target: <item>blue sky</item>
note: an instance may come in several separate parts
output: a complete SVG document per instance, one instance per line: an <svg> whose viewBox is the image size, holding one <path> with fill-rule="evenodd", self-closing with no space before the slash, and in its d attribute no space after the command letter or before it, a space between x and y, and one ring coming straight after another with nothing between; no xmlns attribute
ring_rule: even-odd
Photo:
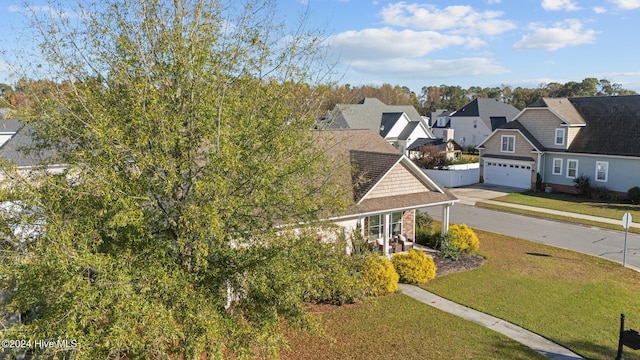
<svg viewBox="0 0 640 360"><path fill-rule="evenodd" d="M288 21L295 22L302 11L309 11L309 26L324 28L330 55L337 59L340 82L356 86L389 84L405 86L418 93L423 86L446 85L493 87L504 85L535 88L542 83L580 81L587 77L604 78L640 93L640 47L637 37L640 32L640 0L492 0L434 1L330 0L279 0L280 14ZM2 0L0 6L0 23L11 25L0 27L0 50L15 49L8 39L16 39L14 32L25 27L21 8L22 0ZM0 55L0 82L11 82L8 58Z"/></svg>

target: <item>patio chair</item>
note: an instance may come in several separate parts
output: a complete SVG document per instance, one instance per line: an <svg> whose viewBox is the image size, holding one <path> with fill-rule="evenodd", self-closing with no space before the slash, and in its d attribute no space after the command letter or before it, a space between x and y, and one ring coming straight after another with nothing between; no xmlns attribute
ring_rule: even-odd
<svg viewBox="0 0 640 360"><path fill-rule="evenodd" d="M398 241L402 246L402 251L407 251L412 248L413 248L413 244L414 244L412 240L408 238L406 234L402 234L398 236Z"/></svg>

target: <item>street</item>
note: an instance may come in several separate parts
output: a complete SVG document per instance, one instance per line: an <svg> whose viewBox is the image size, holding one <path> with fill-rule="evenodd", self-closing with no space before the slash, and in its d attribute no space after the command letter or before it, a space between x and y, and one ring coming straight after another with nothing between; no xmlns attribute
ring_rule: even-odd
<svg viewBox="0 0 640 360"><path fill-rule="evenodd" d="M460 204L451 207L450 224L465 224L473 228L484 230L554 246L605 258L622 264L625 233L621 222L620 231L616 231L535 218ZM627 246L626 265L640 270L640 235L629 233L627 240ZM438 207L421 209L429 213L435 220L442 220L442 210Z"/></svg>

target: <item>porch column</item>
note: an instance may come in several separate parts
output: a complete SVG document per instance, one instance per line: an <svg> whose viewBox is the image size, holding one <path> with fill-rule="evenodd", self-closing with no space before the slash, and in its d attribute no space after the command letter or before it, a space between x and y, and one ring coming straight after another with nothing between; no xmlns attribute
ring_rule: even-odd
<svg viewBox="0 0 640 360"><path fill-rule="evenodd" d="M447 234L449 229L450 213L450 208L451 204L446 204L442 206L442 234Z"/></svg>
<svg viewBox="0 0 640 360"><path fill-rule="evenodd" d="M387 213L383 215L383 232L384 230L383 239L383 253L386 257L390 258L389 251L389 233L390 217L390 213Z"/></svg>

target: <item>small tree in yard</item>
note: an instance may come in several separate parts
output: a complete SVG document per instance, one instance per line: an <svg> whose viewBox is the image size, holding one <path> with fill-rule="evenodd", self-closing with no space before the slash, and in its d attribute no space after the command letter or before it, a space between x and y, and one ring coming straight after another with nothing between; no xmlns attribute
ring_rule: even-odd
<svg viewBox="0 0 640 360"><path fill-rule="evenodd" d="M13 313L30 313L23 323L10 325L3 333L4 339L74 339L79 345L72 356L77 359L275 357L282 338L278 331L282 318L293 324L307 323L303 300L336 297L349 300L351 294L331 291L309 292L318 274L332 272L342 259L320 248L302 252L312 244L276 230L278 224L314 223L319 217L343 206L338 200L343 188L332 182L323 154L315 150L310 131L319 112L309 95L317 62L319 37L284 33L273 19L278 12L269 1L251 0L243 5L206 0L103 0L90 3L85 0L74 16L55 16L69 11L61 8L33 14L33 24L40 31L46 76L56 81L52 91L35 93L27 86L23 89L33 104L21 117L32 130L35 143L32 156L42 149L56 149L43 164L67 164L63 175L42 175L36 182L25 182L10 165L1 165L5 184L0 195L32 207L43 221L44 231L24 245L14 238L12 247L4 243L0 257L0 290L4 295L1 306ZM322 276L320 287L336 281L350 283L344 272L335 272L336 277ZM2 218L3 228L19 226L30 219ZM62 356L57 348L36 350L44 357Z"/></svg>
<svg viewBox="0 0 640 360"><path fill-rule="evenodd" d="M436 146L431 145L421 146L419 152L418 156L413 161L420 167L426 169L434 169L443 167L447 166L451 164L451 160L448 159L445 152L439 150Z"/></svg>

